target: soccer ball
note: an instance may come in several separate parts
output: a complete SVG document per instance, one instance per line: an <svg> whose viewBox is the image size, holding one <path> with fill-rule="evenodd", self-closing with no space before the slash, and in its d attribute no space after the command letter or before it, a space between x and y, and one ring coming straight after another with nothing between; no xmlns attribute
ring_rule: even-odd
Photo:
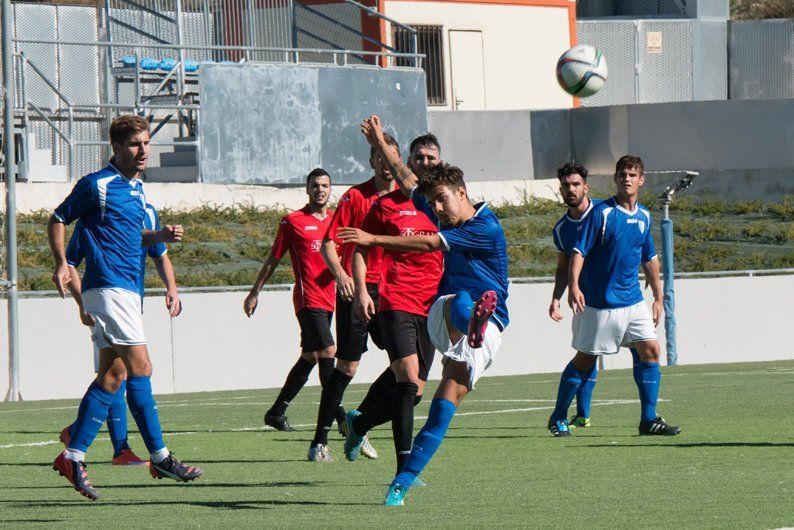
<svg viewBox="0 0 794 530"><path fill-rule="evenodd" d="M578 45L564 52L558 61L556 71L557 79L562 89L574 96L581 97L591 96L599 91L607 80L608 70L606 61L601 52L589 45Z"/></svg>

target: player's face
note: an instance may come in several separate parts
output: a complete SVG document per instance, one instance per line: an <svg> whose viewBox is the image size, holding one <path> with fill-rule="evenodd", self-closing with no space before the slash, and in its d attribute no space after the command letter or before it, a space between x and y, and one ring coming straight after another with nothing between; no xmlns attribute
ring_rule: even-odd
<svg viewBox="0 0 794 530"><path fill-rule="evenodd" d="M441 164L441 160L439 150L435 147L418 146L412 151L409 163L410 168L417 177L421 177L427 170L440 164Z"/></svg>
<svg viewBox="0 0 794 530"><path fill-rule="evenodd" d="M461 213L466 199L466 191L465 187L450 188L444 185L438 185L431 190L426 196L427 200L441 222L446 225L451 226L457 226L460 222Z"/></svg>
<svg viewBox="0 0 794 530"><path fill-rule="evenodd" d="M315 207L324 207L329 201L331 189L331 178L325 175L321 175L311 179L307 185L306 190L308 196L311 204Z"/></svg>
<svg viewBox="0 0 794 530"><path fill-rule="evenodd" d="M134 173L144 171L146 167L151 148L150 143L149 131L142 131L130 135L126 138L123 144L112 143L116 166L126 175L130 175Z"/></svg>
<svg viewBox="0 0 794 530"><path fill-rule="evenodd" d="M625 168L615 174L615 181L617 185L617 195L623 197L635 197L639 195L639 189L644 183L644 174L637 168Z"/></svg>
<svg viewBox="0 0 794 530"><path fill-rule="evenodd" d="M570 207L577 207L584 201L589 189L581 175L574 173L561 179L560 184L560 193L566 205Z"/></svg>
<svg viewBox="0 0 794 530"><path fill-rule="evenodd" d="M381 179L387 182L391 182L393 180L393 176L387 164L383 161L378 153L375 153L370 159L370 165L373 170L376 177Z"/></svg>

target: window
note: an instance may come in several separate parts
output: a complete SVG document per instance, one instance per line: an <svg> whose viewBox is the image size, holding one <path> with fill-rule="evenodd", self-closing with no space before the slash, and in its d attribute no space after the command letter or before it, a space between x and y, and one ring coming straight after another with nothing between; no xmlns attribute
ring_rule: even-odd
<svg viewBox="0 0 794 530"><path fill-rule="evenodd" d="M443 59L443 26L414 25L412 26L417 32L417 53L426 55L423 61L422 65L426 75L426 88L428 105L446 105L446 98ZM393 47L400 53L410 53L412 49L412 43L413 35L403 27L392 26ZM397 66L412 66L412 60L407 58L397 59Z"/></svg>

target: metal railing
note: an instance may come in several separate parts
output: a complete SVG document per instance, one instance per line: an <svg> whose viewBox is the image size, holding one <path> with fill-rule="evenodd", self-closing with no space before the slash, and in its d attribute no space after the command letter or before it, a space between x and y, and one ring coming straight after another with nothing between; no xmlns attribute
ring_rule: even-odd
<svg viewBox="0 0 794 530"><path fill-rule="evenodd" d="M140 59L146 56L145 50L189 52L238 51L262 52L281 56L284 62L301 64L304 53L329 57L329 63L342 66L347 65L353 56L379 59L389 66L400 60L410 59L416 64L421 64L422 55L407 53L349 50L243 46L212 46L157 44L145 44L125 42L67 41L40 39L13 39L17 44L40 44L58 46L81 46L107 50L117 48L131 49L136 67L112 69L111 76L116 79L123 77L132 81L134 88L133 102L121 104L118 97L112 98L114 102L87 102L73 101L34 63L22 52L14 54L21 83L21 108L15 108L15 115L20 115L23 122L23 134L28 135L31 114L46 123L57 136L63 140L67 154L69 180L76 178L75 159L75 149L84 146L110 146L109 141L88 141L76 139L74 125L75 113L80 110L97 110L101 112L125 111L146 115L154 122L153 111L172 111L153 130L153 137L174 113L178 113L181 137L182 113L194 112L196 124L200 119L200 105L184 103L185 97L184 88L179 88L175 96L179 102L175 104L157 104L152 102L170 82L176 82L178 87L186 87L188 76L195 82L195 76L184 71L184 59L179 61L169 71L152 73L140 70ZM50 114L28 99L27 85L32 74L40 78L64 106L57 117ZM153 141L152 147L192 146L199 150L200 142L195 140L181 142ZM145 93L142 75L154 75L162 77L151 93ZM199 180L201 175L200 156L197 158ZM65 115L66 125L59 125ZM22 178L27 178L28 165ZM29 143L27 138L24 144L27 150ZM30 161L26 153L25 160Z"/></svg>

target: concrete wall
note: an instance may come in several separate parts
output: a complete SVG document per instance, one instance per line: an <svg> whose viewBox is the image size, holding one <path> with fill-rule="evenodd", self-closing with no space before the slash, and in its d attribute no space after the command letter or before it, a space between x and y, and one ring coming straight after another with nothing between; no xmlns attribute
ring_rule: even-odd
<svg viewBox="0 0 794 530"><path fill-rule="evenodd" d="M485 84L485 109L491 110L570 107L573 99L559 88L554 74L557 60L564 51L571 47L569 19L569 7L558 2L490 2L404 1L386 0L385 14L407 25L443 25L443 59L447 106L432 108L448 110L453 109L454 89L450 58L449 31L460 30L482 32L483 50L483 76ZM519 5L523 3L536 5Z"/></svg>
<svg viewBox="0 0 794 530"><path fill-rule="evenodd" d="M156 393L185 392L280 387L298 354L299 330L291 308L291 294L286 291L268 291L261 293L259 309L251 320L245 317L241 307L245 292L183 294L184 313L173 321L167 317L161 296L146 297L144 321L154 367L153 385ZM794 343L779 340L781 330L788 329L793 315L789 302L794 289L794 275L789 276L677 280L678 353L681 364L758 361L794 358ZM91 345L86 328L79 323L73 301L56 298L20 299L21 391L26 400L80 397L92 378ZM511 284L509 304L512 323L504 335L503 346L488 375L560 372L571 356L570 310L565 309L565 320L557 325L547 315L551 284ZM373 351L364 357L357 382L371 382L387 364L386 352ZM630 355L623 353L605 359L607 369L630 367ZM7 351L0 351L0 380L5 390L7 378ZM5 327L1 327L0 343L6 344ZM4 303L0 307L0 322L6 319ZM431 375L438 378L441 364L436 364ZM310 384L319 384L314 373Z"/></svg>

